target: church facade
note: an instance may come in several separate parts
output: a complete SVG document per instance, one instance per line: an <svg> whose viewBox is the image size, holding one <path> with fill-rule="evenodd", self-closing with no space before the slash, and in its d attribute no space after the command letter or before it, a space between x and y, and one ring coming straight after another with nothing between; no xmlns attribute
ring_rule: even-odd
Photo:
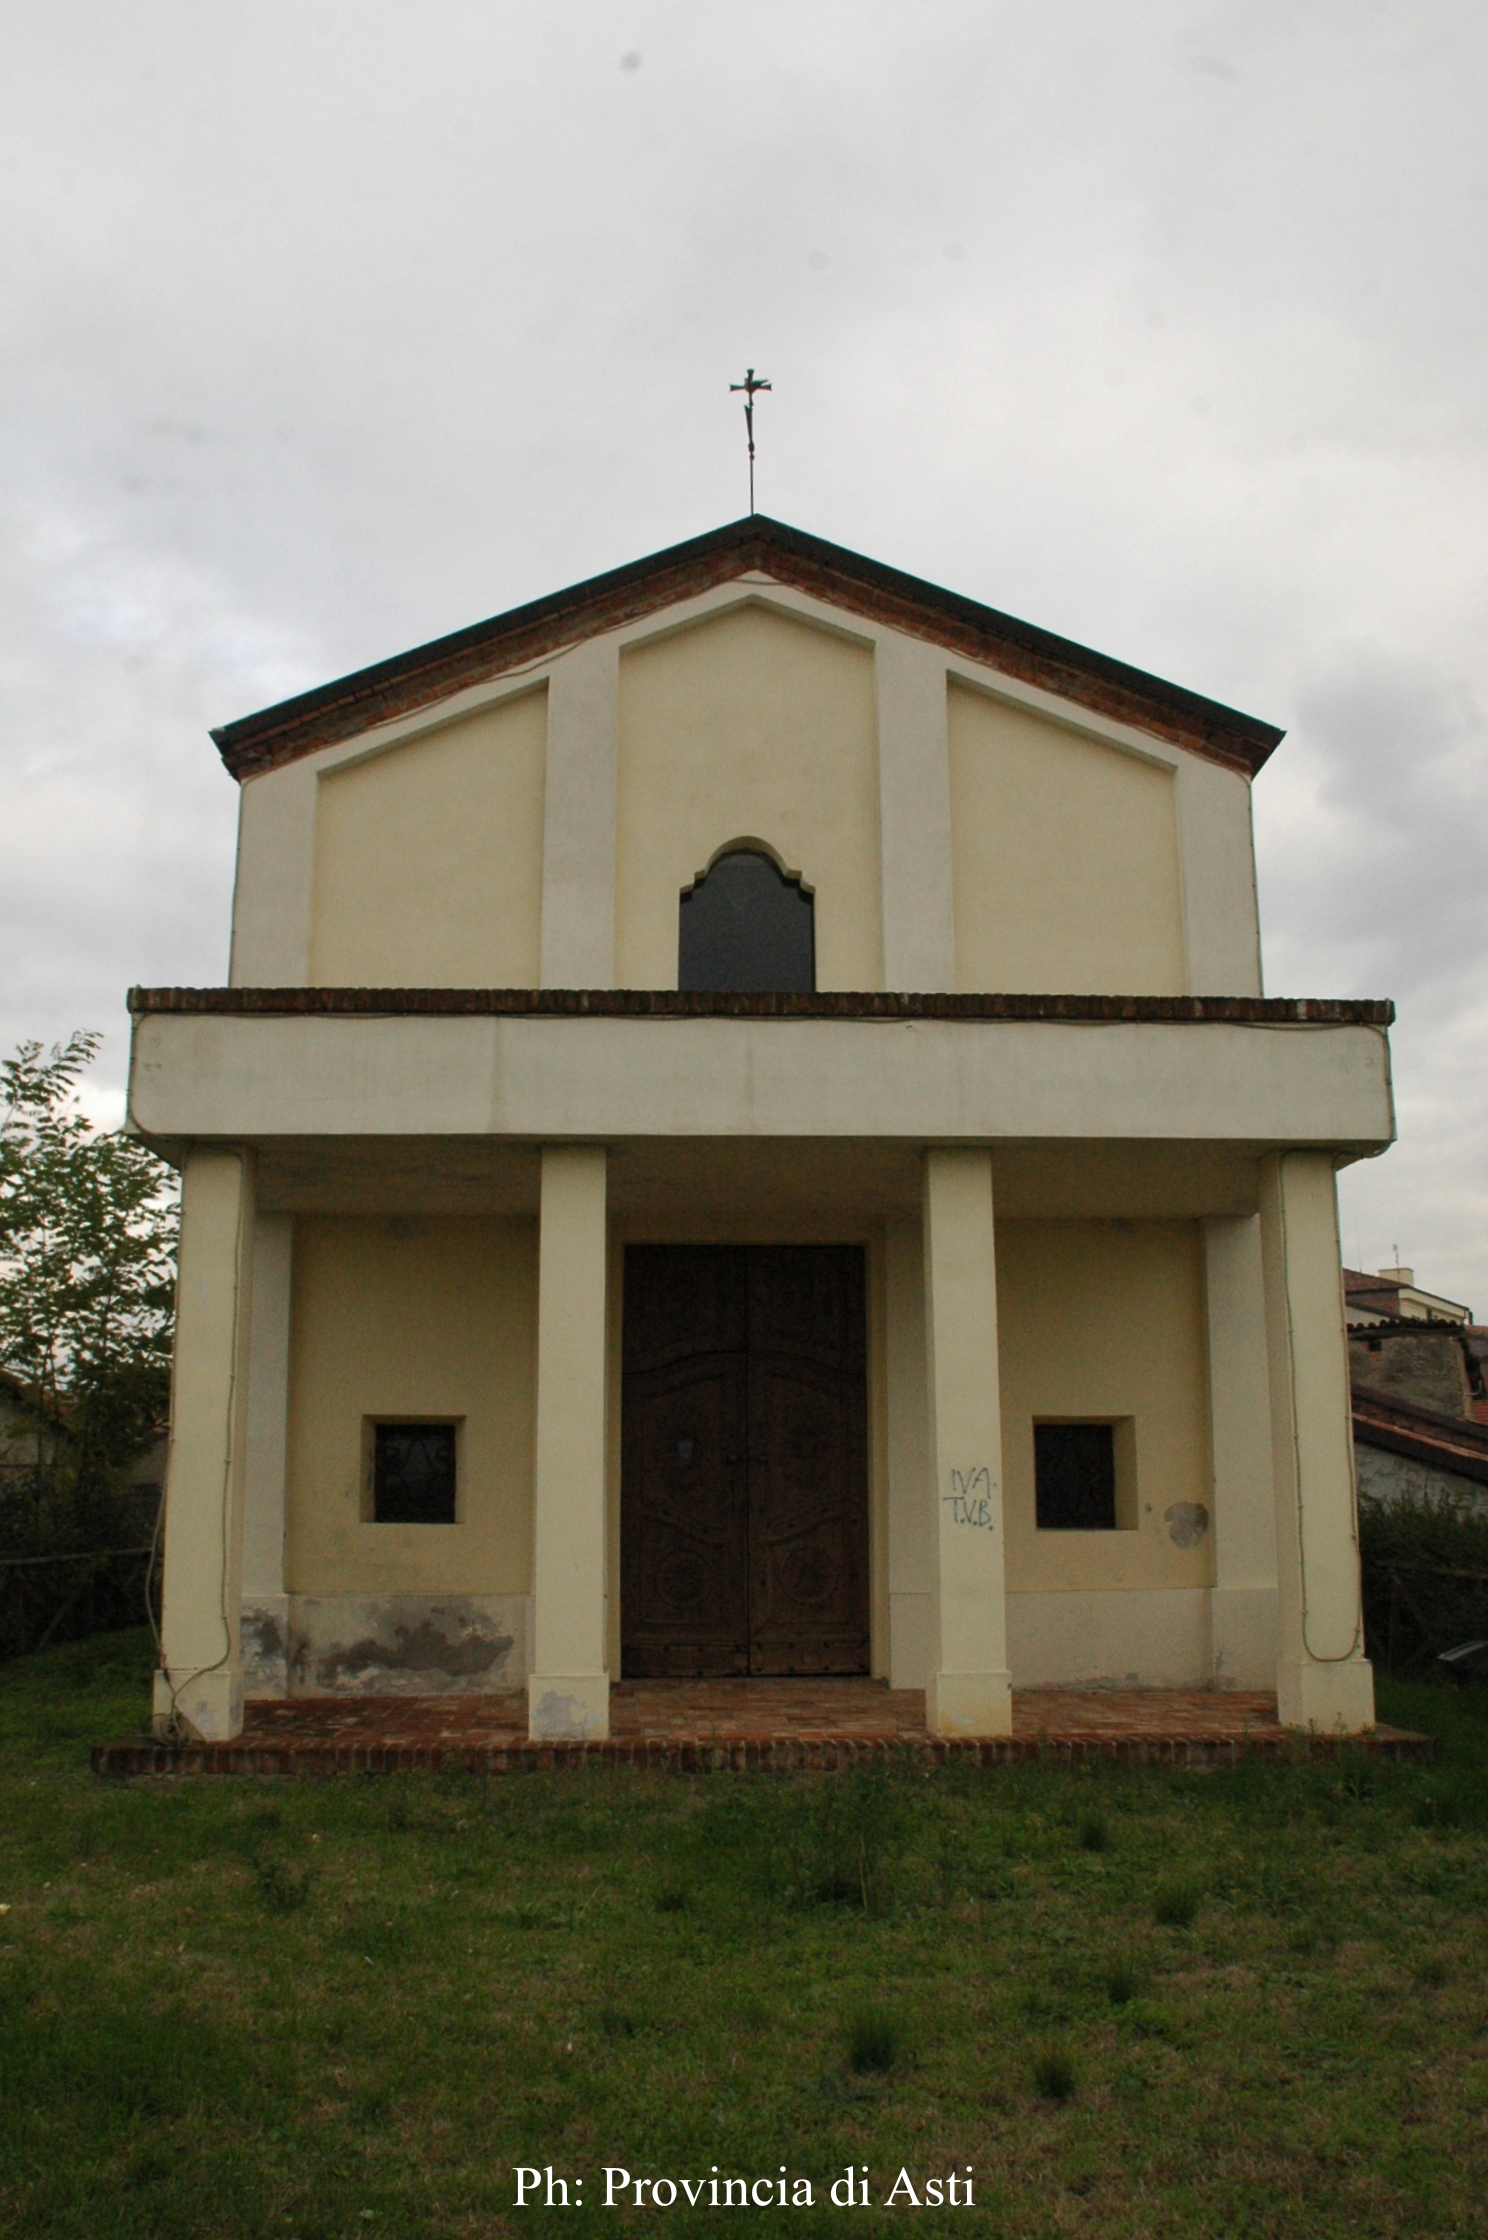
<svg viewBox="0 0 1488 2240"><path fill-rule="evenodd" d="M1014 1685L1097 1683L1275 1688L1284 1723L1357 1732L1374 1721L1361 1618L1334 1173L1392 1140L1386 1005L1262 997L1249 787L1281 735L1263 723L799 532L756 516L233 724L214 736L242 791L230 986L136 991L129 1123L182 1170L183 1216L157 1723L230 1739L255 1697L525 1691L533 1736L603 1737L613 1678L865 1674L924 1692L932 1732L1007 1733Z"/></svg>

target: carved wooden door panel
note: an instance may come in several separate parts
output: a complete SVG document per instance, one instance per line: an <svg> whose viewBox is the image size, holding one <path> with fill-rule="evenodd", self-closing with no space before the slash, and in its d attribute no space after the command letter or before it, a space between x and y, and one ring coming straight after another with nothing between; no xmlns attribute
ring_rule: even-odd
<svg viewBox="0 0 1488 2240"><path fill-rule="evenodd" d="M853 1247L752 1247L749 1257L748 1455L749 1459L750 1671L760 1673L852 1674L868 1670L868 1518L866 1447L866 1347L863 1254Z"/></svg>
<svg viewBox="0 0 1488 2240"><path fill-rule="evenodd" d="M868 1666L868 1565L865 1308L862 1252L854 1247L643 1247L626 1254L622 1467L623 1670L626 1676L863 1672Z"/></svg>
<svg viewBox="0 0 1488 2240"><path fill-rule="evenodd" d="M622 1553L623 1673L630 1678L743 1674L748 1668L748 1563L746 1466L747 1332L746 1262L743 1248L629 1247L625 1259L622 1431Z"/></svg>

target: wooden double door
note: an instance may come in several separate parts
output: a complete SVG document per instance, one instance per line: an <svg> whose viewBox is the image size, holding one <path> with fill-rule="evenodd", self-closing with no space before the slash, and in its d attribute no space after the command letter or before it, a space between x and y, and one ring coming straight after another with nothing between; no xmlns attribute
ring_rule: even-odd
<svg viewBox="0 0 1488 2240"><path fill-rule="evenodd" d="M622 1671L628 1677L863 1673L869 1669L865 1275L862 1248L805 1246L631 1246L625 1259L622 1466Z"/></svg>

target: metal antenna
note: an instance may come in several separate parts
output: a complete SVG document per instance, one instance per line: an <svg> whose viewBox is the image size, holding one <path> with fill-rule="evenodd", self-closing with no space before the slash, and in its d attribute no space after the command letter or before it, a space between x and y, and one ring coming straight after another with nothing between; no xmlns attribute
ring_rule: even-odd
<svg viewBox="0 0 1488 2240"><path fill-rule="evenodd" d="M749 509L751 516L755 511L755 447L753 421L753 406L755 394L772 390L772 383L767 379L757 378L753 367L748 367L744 382L730 385L730 393L744 393L746 400L744 408L748 441Z"/></svg>

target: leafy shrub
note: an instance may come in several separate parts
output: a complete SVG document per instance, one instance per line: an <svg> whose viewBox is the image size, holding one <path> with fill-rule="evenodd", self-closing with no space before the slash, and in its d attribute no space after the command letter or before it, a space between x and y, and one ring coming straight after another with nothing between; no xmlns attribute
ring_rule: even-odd
<svg viewBox="0 0 1488 2240"><path fill-rule="evenodd" d="M15 1657L61 1641L140 1622L157 1503L155 1489L127 1483L126 1474L152 1447L167 1410L176 1218L174 1181L164 1163L139 1142L118 1132L96 1130L79 1107L77 1090L101 1037L79 1032L49 1053L30 1040L0 1064L0 1367L7 1373L10 1419L0 1451L0 1554L27 1560L0 1567L0 1656Z"/></svg>
<svg viewBox="0 0 1488 2240"><path fill-rule="evenodd" d="M1110 1832L1108 1824L1103 1816L1097 1813L1087 1813L1080 1821L1077 1832L1079 1847L1086 1852L1097 1853L1106 1851L1110 1845Z"/></svg>

